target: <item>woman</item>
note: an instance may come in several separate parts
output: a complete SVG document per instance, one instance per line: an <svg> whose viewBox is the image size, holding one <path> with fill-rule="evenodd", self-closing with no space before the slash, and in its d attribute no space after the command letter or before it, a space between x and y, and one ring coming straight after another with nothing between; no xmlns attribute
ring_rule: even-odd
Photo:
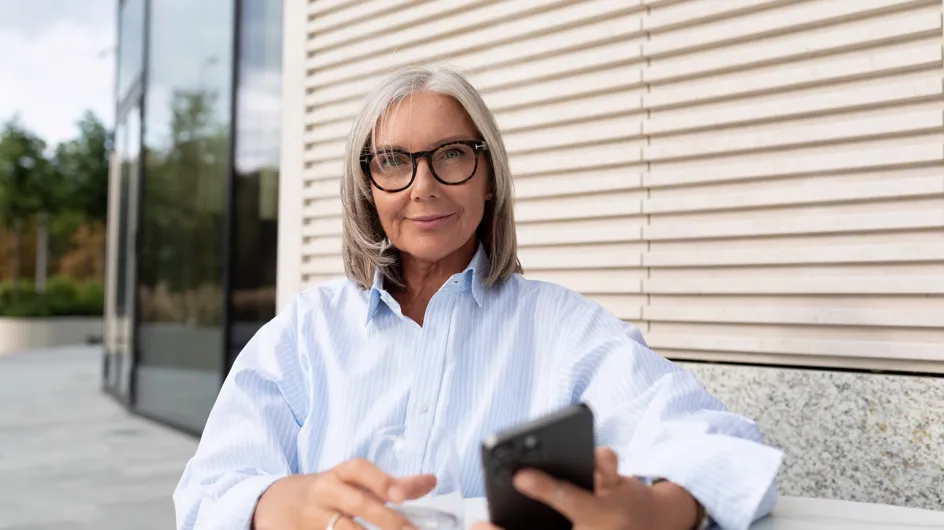
<svg viewBox="0 0 944 530"><path fill-rule="evenodd" d="M364 459L373 432L394 425L426 436L432 446L448 432L459 447L464 496L483 496L478 446L487 434L579 401L588 402L595 414L599 451L596 495L586 494L539 473L523 471L514 477L521 492L553 505L582 529L690 530L711 519L724 528L741 529L771 510L776 498L773 483L782 453L763 445L755 423L728 412L685 371L650 351L636 328L614 317L600 306L563 287L522 278L516 250L511 177L500 131L478 93L459 75L447 69L408 69L393 76L370 94L349 136L341 191L344 206L343 255L347 280L308 289L253 338L234 364L208 420L200 445L175 491L179 530L353 529L358 517L382 528L409 528L408 521L385 504L422 496L434 487L435 478L423 474L421 458L415 464L416 476L392 478Z"/></svg>

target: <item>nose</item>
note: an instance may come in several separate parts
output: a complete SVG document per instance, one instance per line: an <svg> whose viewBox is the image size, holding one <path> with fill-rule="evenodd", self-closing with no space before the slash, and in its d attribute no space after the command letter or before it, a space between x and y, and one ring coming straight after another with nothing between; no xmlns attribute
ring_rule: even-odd
<svg viewBox="0 0 944 530"><path fill-rule="evenodd" d="M429 162L425 157L416 161L416 176L412 185L410 188L411 192L411 199L417 201L426 200L438 197L439 193L439 183L432 174Z"/></svg>

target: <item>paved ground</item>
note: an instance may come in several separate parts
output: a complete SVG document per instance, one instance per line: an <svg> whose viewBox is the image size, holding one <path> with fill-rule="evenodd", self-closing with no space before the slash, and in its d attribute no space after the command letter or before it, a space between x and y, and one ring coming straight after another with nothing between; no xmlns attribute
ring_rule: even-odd
<svg viewBox="0 0 944 530"><path fill-rule="evenodd" d="M171 495L185 463L196 447L196 439L128 414L122 407L100 391L100 348L61 348L0 357L0 530L167 530L175 528Z"/></svg>

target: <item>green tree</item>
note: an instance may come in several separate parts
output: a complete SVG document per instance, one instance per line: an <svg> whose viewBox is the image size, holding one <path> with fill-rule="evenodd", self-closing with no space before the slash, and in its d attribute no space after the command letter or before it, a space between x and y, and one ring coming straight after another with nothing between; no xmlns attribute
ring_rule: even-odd
<svg viewBox="0 0 944 530"><path fill-rule="evenodd" d="M63 205L66 210L80 213L87 222L99 221L104 223L107 219L109 164L108 157L109 132L102 122L91 111L87 111L77 125L80 133L76 139L61 144L57 147L54 159L57 171L62 181L62 188L68 198L67 203Z"/></svg>
<svg viewBox="0 0 944 530"><path fill-rule="evenodd" d="M79 132L75 139L61 143L57 146L53 160L57 177L56 189L60 191L61 201L56 202L57 210L50 226L56 248L71 247L75 235L86 227L106 224L108 209L109 156L110 132L93 112L87 111L76 124ZM105 247L94 249L104 260Z"/></svg>
<svg viewBox="0 0 944 530"><path fill-rule="evenodd" d="M55 183L57 176L45 154L46 145L43 140L26 129L16 116L4 124L0 137L0 223L9 230L14 239L11 268L14 285L18 284L20 267L20 240L24 226L30 219L37 219L43 224L48 212L54 209L57 196Z"/></svg>

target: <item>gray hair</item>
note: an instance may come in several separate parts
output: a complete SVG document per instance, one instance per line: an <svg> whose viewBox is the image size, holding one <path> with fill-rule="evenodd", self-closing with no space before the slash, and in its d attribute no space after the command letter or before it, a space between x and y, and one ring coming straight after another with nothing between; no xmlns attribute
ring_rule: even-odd
<svg viewBox="0 0 944 530"><path fill-rule="evenodd" d="M461 105L487 144L492 177L489 188L493 198L487 201L477 236L484 246L488 259L488 271L480 271L484 284L491 285L505 281L516 272L523 272L518 257L513 205L513 184L504 143L494 117L475 88L460 73L448 68L424 68L414 67L398 71L369 93L361 110L354 123L346 146L341 191L343 212L342 229L342 254L346 276L366 290L371 287L375 270L379 270L389 282L402 287L404 283L399 264L399 254L384 233L373 200L370 181L361 169L361 154L368 141L374 142L377 128L391 108L417 91L431 92L451 97Z"/></svg>

